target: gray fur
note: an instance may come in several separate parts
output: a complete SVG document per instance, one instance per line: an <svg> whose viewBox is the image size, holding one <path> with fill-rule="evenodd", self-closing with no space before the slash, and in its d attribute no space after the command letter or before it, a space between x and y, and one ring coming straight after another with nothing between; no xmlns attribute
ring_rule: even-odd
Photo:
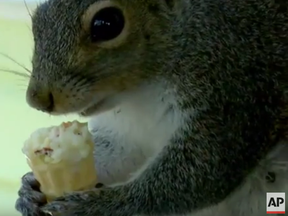
<svg viewBox="0 0 288 216"><path fill-rule="evenodd" d="M82 39L79 18L94 1L90 0L49 0L38 7L33 18L33 29L35 44L32 75L27 93L28 103L33 107L52 114L81 113L91 99L92 92L97 88L101 90L107 87L106 80L108 76L111 94L128 94L144 84L163 86L164 91L169 91L167 98L163 97L163 103L169 105L161 120L173 117L171 125L175 123L179 112L184 116L165 145L150 158L138 149L130 155L136 162L127 173L139 172L133 180L126 176L121 179L124 183L90 191L70 194L43 206L43 210L56 211L62 216L76 216L80 215L93 216L171 215L216 216L263 216L266 210L247 205L247 201L260 200L266 189L257 189L258 183L277 185L273 189L287 192L287 168L282 176L278 169L276 177L283 176L272 184L264 181L266 173L270 171L271 162L265 168L258 181L250 180L261 172L262 162L267 161L281 141L285 140L287 112L286 107L288 48L287 40L288 14L287 8L288 4L284 1L256 0L200 0L160 1L139 0L129 1L115 0L131 17L129 41L112 50L88 45ZM24 181L17 208L24 216L38 216L40 211L33 199L41 195L26 186L31 184ZM96 145L103 146L107 144L112 146L98 152L111 150L122 137L111 137L115 131L105 131L100 128L96 133ZM53 92L58 110L46 110L48 92ZM100 169L105 162L97 161L95 155L96 165ZM176 103L168 101L171 95L176 98ZM143 140L131 140L137 145ZM58 211L58 206L65 209ZM250 212L247 206L253 208ZM243 205L237 204L243 201Z"/></svg>

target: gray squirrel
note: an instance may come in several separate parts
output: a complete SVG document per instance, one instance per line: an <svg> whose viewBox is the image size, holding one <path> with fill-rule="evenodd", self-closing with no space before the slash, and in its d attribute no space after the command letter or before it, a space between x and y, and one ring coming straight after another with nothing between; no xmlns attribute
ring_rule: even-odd
<svg viewBox="0 0 288 216"><path fill-rule="evenodd" d="M38 6L32 17L32 28L35 44L32 62L33 69L27 91L27 102L31 107L53 115L76 113L90 118L89 127L95 139L95 165L104 187L65 195L50 203L46 202L32 173L23 176L16 208L24 216L56 215L61 216L144 216L149 215L160 216L266 216L266 192L288 192L287 100L288 80L288 2L283 0L136 0L131 1L117 0L48 0Z"/></svg>

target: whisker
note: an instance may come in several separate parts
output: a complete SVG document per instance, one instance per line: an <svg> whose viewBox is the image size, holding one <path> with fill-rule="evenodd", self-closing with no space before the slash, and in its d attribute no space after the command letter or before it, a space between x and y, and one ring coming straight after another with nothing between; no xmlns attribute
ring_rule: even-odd
<svg viewBox="0 0 288 216"><path fill-rule="evenodd" d="M39 0L37 0L37 7L39 7L41 3L41 1Z"/></svg>
<svg viewBox="0 0 288 216"><path fill-rule="evenodd" d="M28 6L26 0L24 0L24 4L27 11L31 19L32 19L32 16L31 11L30 11Z"/></svg>
<svg viewBox="0 0 288 216"><path fill-rule="evenodd" d="M0 56L1 55L6 58L13 62L25 70L29 73L31 74L31 70L30 70L22 64L15 60L15 59L4 53L0 52Z"/></svg>
<svg viewBox="0 0 288 216"><path fill-rule="evenodd" d="M17 86L16 86L19 91L20 89L21 93L22 91L26 92L27 91L27 87Z"/></svg>
<svg viewBox="0 0 288 216"><path fill-rule="evenodd" d="M27 82L23 83L25 82L21 82L24 80L19 80L17 81L22 81L17 83L18 86L26 87L30 84Z"/></svg>
<svg viewBox="0 0 288 216"><path fill-rule="evenodd" d="M26 78L30 78L30 76L24 73L19 72L14 70L6 69L0 69L0 71L5 72L19 76Z"/></svg>
<svg viewBox="0 0 288 216"><path fill-rule="evenodd" d="M30 33L32 30L30 25L27 24L25 25Z"/></svg>

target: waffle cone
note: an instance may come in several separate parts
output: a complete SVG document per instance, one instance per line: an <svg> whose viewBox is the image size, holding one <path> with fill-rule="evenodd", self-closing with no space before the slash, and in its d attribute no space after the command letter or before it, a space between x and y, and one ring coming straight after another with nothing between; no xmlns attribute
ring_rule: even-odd
<svg viewBox="0 0 288 216"><path fill-rule="evenodd" d="M95 170L93 154L91 153L88 157L84 158L80 161L76 162L68 161L61 161L57 163L46 163L36 157L31 158L27 159L28 164L32 170L36 178L39 182L41 186L40 188L42 192L46 195L47 201L51 201L56 198L70 192L84 190L93 188L96 184L96 172Z"/></svg>

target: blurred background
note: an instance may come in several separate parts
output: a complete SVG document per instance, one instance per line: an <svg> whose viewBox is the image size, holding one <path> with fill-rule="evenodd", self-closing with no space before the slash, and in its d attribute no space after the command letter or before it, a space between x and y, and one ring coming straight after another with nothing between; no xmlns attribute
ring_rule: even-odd
<svg viewBox="0 0 288 216"><path fill-rule="evenodd" d="M17 196L17 192L20 186L20 178L30 170L21 151L23 143L35 129L52 125L68 120L75 119L77 116L57 117L52 117L48 115L32 109L26 104L25 97L25 90L29 79L6 72L4 71L14 71L29 74L23 67L19 66L16 62L31 70L31 65L30 60L31 60L33 48L33 40L31 32L31 26L30 17L27 9L24 0L0 0L0 129L1 148L0 153L0 215L19 216L20 214L15 211L14 207ZM26 0L27 7L31 13L41 1L36 1Z"/></svg>

